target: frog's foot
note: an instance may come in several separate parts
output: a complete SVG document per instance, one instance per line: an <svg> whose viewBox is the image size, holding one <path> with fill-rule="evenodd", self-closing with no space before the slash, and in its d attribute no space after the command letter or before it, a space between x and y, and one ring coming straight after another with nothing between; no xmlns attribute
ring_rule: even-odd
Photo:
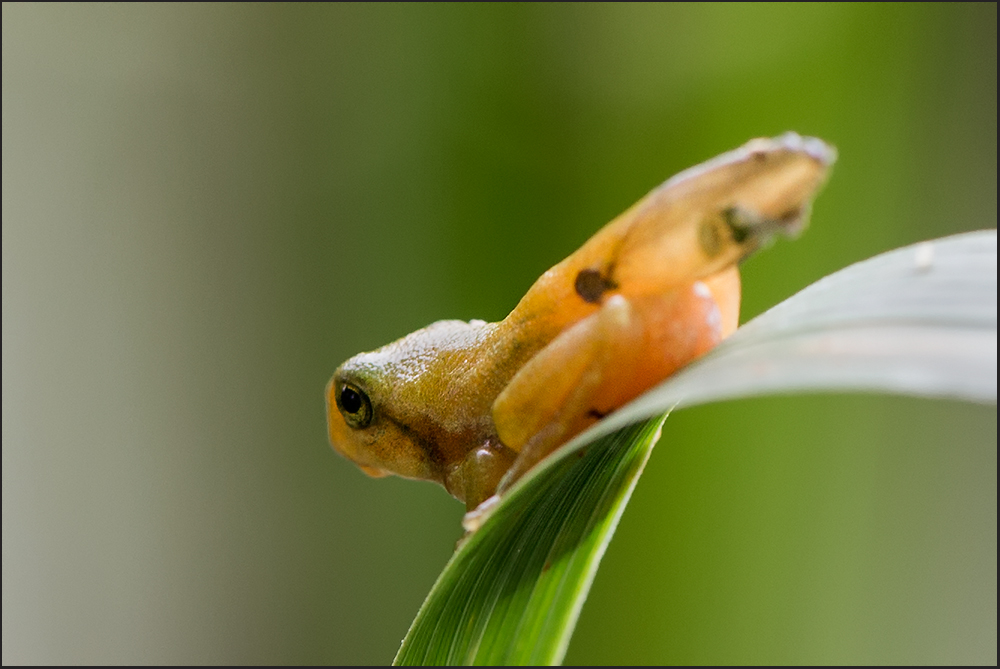
<svg viewBox="0 0 1000 669"><path fill-rule="evenodd" d="M775 218L767 218L753 210L733 205L723 211L723 220L729 229L732 239L743 247L742 260L757 250L771 245L778 234L788 237L795 237L805 228L808 222L810 207L808 202L796 204L791 208Z"/></svg>
<svg viewBox="0 0 1000 669"><path fill-rule="evenodd" d="M467 531L467 536L480 528L493 513L501 501L501 496L495 494L482 502L475 508L464 515L462 522L462 526Z"/></svg>
<svg viewBox="0 0 1000 669"><path fill-rule="evenodd" d="M450 468L445 475L444 484L449 493L466 503L467 511L473 511L498 490L498 485L505 473L517 459L517 453L506 447L495 438L491 438L481 446L470 451L457 465Z"/></svg>

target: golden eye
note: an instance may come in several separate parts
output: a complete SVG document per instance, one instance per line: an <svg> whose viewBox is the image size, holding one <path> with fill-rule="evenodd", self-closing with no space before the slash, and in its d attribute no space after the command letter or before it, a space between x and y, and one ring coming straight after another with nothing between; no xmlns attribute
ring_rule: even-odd
<svg viewBox="0 0 1000 669"><path fill-rule="evenodd" d="M373 416L373 410L370 400L365 392L351 384L343 383L337 396L337 404L348 425L356 429L363 429L371 423Z"/></svg>

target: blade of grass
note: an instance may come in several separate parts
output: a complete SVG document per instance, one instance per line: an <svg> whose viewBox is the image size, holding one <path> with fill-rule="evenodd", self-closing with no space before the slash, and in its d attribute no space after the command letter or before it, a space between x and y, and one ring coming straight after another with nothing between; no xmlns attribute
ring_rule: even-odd
<svg viewBox="0 0 1000 669"><path fill-rule="evenodd" d="M996 402L997 327L996 230L954 236L893 251L844 269L816 283L747 324L711 353L560 448L512 488L482 526L456 551L423 604L396 657L396 664L541 664L561 661L598 565L670 409L718 400L791 391L867 390Z"/></svg>
<svg viewBox="0 0 1000 669"><path fill-rule="evenodd" d="M395 664L550 664L560 662L601 558L655 442L665 416L628 427L593 443L592 447L528 475L531 483L514 487L481 529L472 535L454 554L421 608L395 660Z"/></svg>

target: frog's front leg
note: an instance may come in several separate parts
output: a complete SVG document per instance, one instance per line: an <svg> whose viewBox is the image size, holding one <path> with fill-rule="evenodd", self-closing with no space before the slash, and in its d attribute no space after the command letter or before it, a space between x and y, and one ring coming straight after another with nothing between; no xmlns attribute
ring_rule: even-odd
<svg viewBox="0 0 1000 669"><path fill-rule="evenodd" d="M514 463L518 454L492 438L490 441L472 450L458 463L445 474L445 486L449 493L466 503L467 511L471 511L495 493L502 478Z"/></svg>
<svg viewBox="0 0 1000 669"><path fill-rule="evenodd" d="M499 437L505 446L518 452L517 458L500 483L497 492L502 492L562 443L648 389L717 344L733 326L738 305L724 304L727 314L720 313L715 287L698 281L662 294L626 297L618 293L607 298L598 311L567 329L524 365L494 402L492 413ZM735 279L738 292L738 274Z"/></svg>

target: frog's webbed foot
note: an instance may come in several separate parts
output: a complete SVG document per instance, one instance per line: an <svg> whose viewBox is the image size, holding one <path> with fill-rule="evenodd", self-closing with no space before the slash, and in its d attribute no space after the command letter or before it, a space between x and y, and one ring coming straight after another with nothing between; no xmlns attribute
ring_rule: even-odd
<svg viewBox="0 0 1000 669"><path fill-rule="evenodd" d="M742 247L742 260L757 250L769 246L778 234L789 237L796 237L807 224L809 215L809 202L793 204L792 208L775 218L765 217L753 210L737 206L728 207L722 213L722 217L734 242Z"/></svg>

